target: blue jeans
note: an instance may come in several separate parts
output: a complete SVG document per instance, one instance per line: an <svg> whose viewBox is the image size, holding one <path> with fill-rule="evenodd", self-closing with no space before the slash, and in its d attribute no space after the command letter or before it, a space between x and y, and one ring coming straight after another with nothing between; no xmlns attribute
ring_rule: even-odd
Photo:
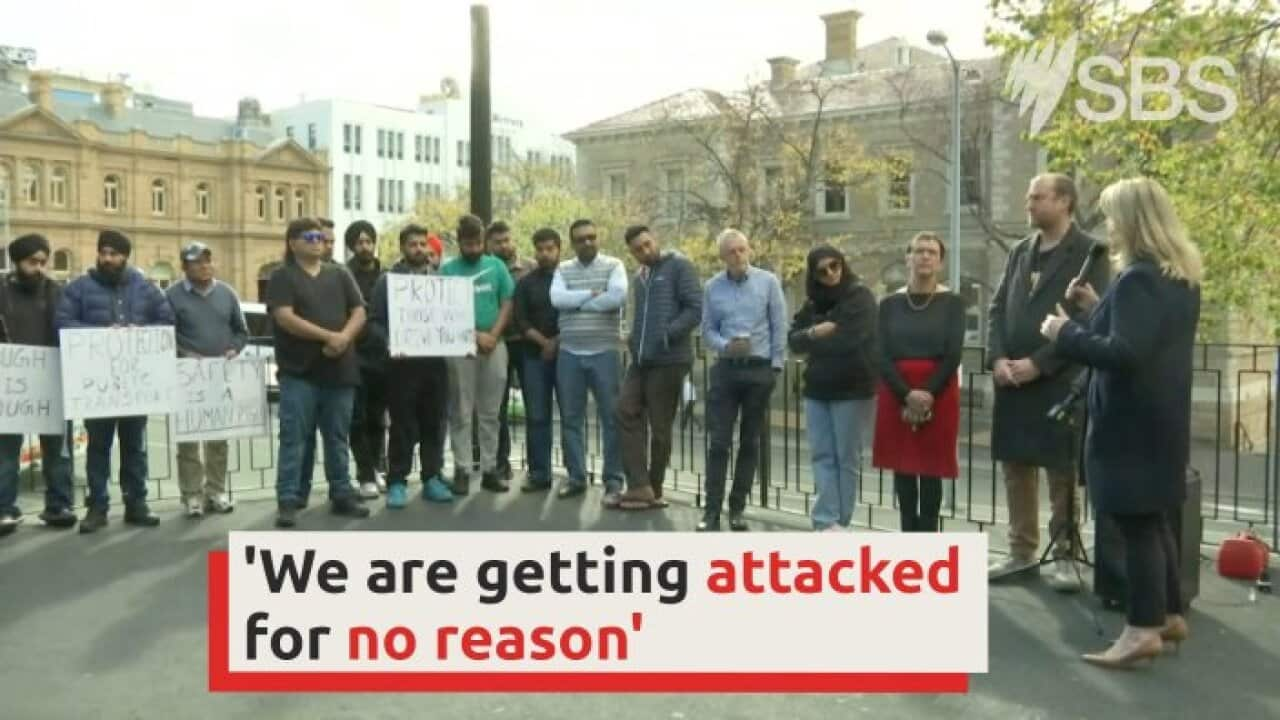
<svg viewBox="0 0 1280 720"><path fill-rule="evenodd" d="M846 528L851 522L861 470L861 458L864 440L870 428L873 398L830 402L805 398L804 403L815 485L817 493L811 514L813 527L820 530L836 524Z"/></svg>
<svg viewBox="0 0 1280 720"><path fill-rule="evenodd" d="M615 350L589 355L577 355L561 349L557 359L557 396L560 406L562 442L570 486L582 486L586 484L585 456L585 420L588 390L595 401L602 439L604 459L603 478L606 492L621 492L624 483L616 420L616 405L620 387L620 354Z"/></svg>
<svg viewBox="0 0 1280 720"><path fill-rule="evenodd" d="M63 436L40 436L41 458L40 462L45 483L45 509L51 511L71 508L73 504L71 475L72 471L69 423ZM18 492L20 456L24 435L0 435L0 515L16 516L21 514L16 504Z"/></svg>
<svg viewBox="0 0 1280 720"><path fill-rule="evenodd" d="M86 471L89 495L88 507L106 512L109 508L109 496L108 487L111 475L110 460L112 446L117 433L120 441L120 481L125 507L145 503L147 496L148 461L145 433L148 418L141 416L122 418L88 419L84 423L88 436L88 446L86 460Z"/></svg>
<svg viewBox="0 0 1280 720"><path fill-rule="evenodd" d="M324 387L296 377L281 374L279 412L279 450L277 460L277 500L280 505L296 507L301 505L303 473L303 457L308 436L313 437L318 427L323 442L324 466L331 501L353 496L354 492L351 482L348 436L354 406L354 387Z"/></svg>
<svg viewBox="0 0 1280 720"><path fill-rule="evenodd" d="M528 466L527 476L529 484L551 484L551 462L553 441L552 420L552 404L556 389L557 375L557 361L543 361L540 349L535 346L531 349L526 348L520 360L522 364L522 393L524 404L526 431L526 454Z"/></svg>

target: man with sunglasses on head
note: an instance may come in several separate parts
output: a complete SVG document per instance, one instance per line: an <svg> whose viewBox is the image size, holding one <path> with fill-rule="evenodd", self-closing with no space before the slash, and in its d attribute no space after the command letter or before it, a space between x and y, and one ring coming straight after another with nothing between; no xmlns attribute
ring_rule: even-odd
<svg viewBox="0 0 1280 720"><path fill-rule="evenodd" d="M304 505L301 493L303 451L306 439L319 429L323 442L324 464L333 514L356 518L368 517L369 511L352 486L349 463L348 433L353 412L354 392L360 381L359 366L353 345L366 321L363 299L352 275L344 268L324 261L325 235L316 219L300 218L291 222L286 231L285 263L271 274L267 290L267 305L273 320L274 344L280 384L280 445L277 462L277 528L295 527L297 511Z"/></svg>

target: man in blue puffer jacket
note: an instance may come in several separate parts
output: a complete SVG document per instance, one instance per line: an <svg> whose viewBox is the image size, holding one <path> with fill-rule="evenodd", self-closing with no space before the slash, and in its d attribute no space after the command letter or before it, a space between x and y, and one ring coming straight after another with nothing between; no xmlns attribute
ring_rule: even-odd
<svg viewBox="0 0 1280 720"><path fill-rule="evenodd" d="M99 234L97 266L69 284L63 292L55 316L55 324L58 329L155 325L174 325L174 315L168 301L158 288L149 283L141 272L128 266L132 245L126 236L114 230L104 230ZM147 417L136 417L89 419L84 422L88 437L86 471L89 488L88 510L79 527L81 533L93 533L106 525L109 501L110 457L114 436L118 433L120 441L121 483L126 523L151 528L159 523L159 518L150 512L146 502L148 469L145 433Z"/></svg>
<svg viewBox="0 0 1280 720"><path fill-rule="evenodd" d="M693 360L691 333L701 323L702 293L696 267L678 252L663 251L656 237L646 226L638 225L626 229L625 236L628 248L640 267L633 284L635 291L633 322L628 342L631 362L621 389L618 407L619 432L628 489L608 506L630 511L664 507L663 486L672 446L672 431L685 378Z"/></svg>

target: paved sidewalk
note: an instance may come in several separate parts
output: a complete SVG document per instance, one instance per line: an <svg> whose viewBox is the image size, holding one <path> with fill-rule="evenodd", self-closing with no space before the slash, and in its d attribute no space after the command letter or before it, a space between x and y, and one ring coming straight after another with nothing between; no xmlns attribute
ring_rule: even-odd
<svg viewBox="0 0 1280 720"><path fill-rule="evenodd" d="M322 720L352 718L608 718L612 720L726 718L963 718L1280 717L1280 692L1276 691L1280 656L1280 601L1267 595L1250 604L1246 587L1216 578L1208 561L1202 562L1202 591L1190 614L1192 638L1180 656L1166 656L1149 669L1113 673L1086 666L1077 655L1106 645L1095 633L1093 596L1059 597L1035 579L991 588L990 673L974 677L967 696L701 695L210 695L205 688L205 552L224 546L229 529L269 529L275 509L268 493L242 494L235 514L192 521L179 515L173 503L157 503L164 522L154 531L124 527L115 507L110 527L98 535L85 537L42 529L33 517L0 545L0 718L16 720L70 719L233 718ZM454 506L428 506L415 500L404 512L388 513L377 502L375 515L363 524L329 516L319 491L299 523L305 530L526 530L667 531L692 529L698 511L678 503L664 513L621 514L600 510L595 492L580 503L544 496L475 494ZM803 529L804 519L772 512L754 517L759 531ZM1122 615L1096 612L1108 638L1120 630Z"/></svg>

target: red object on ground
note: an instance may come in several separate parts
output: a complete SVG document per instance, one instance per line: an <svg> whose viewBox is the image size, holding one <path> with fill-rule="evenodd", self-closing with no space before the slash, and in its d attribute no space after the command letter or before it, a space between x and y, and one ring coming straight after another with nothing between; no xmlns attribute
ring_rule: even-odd
<svg viewBox="0 0 1280 720"><path fill-rule="evenodd" d="M1217 566L1219 574L1224 577L1248 580L1257 580L1268 566L1269 547L1250 530L1224 540L1220 546L1217 557Z"/></svg>

